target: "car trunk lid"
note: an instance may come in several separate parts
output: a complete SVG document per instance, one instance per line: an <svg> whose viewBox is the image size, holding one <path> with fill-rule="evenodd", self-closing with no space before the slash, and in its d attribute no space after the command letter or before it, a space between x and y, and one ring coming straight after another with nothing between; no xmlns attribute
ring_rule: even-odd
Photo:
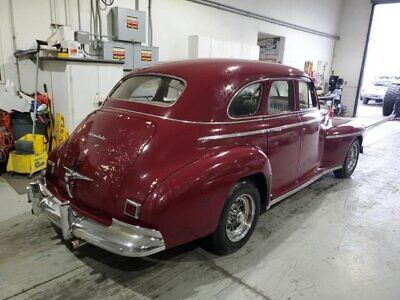
<svg viewBox="0 0 400 300"><path fill-rule="evenodd" d="M113 215L120 190L127 173L155 132L155 126L153 122L128 112L123 112L111 109L100 109L87 117L78 127L71 136L64 148L63 154L60 158L63 168L63 178L58 178L64 182L64 191L69 197L72 204L82 209L99 212L108 216Z"/></svg>

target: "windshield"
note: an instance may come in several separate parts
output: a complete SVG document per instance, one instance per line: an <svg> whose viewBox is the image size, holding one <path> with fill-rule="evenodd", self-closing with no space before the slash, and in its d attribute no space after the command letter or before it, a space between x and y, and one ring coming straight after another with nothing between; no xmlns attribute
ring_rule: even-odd
<svg viewBox="0 0 400 300"><path fill-rule="evenodd" d="M128 101L146 103L164 106L169 106L175 103L184 90L185 86L184 82L178 79L165 76L155 75L137 75L139 76L134 76L127 79L120 84L110 96L110 98L128 100Z"/></svg>

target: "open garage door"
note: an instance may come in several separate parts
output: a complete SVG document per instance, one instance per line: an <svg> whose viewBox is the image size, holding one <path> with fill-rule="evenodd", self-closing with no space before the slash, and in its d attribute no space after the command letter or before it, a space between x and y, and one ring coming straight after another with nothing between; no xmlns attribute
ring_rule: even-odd
<svg viewBox="0 0 400 300"><path fill-rule="evenodd" d="M364 53L360 76L357 91L357 96L354 108L354 115L365 118L378 119L383 118L384 114L389 115L387 111L393 109L393 105L383 107L386 91L391 88L392 83L400 82L400 58L398 54L400 51L400 40L395 38L398 34L398 28L400 28L400 20L398 17L400 14L400 1L382 0L372 0L373 3Z"/></svg>

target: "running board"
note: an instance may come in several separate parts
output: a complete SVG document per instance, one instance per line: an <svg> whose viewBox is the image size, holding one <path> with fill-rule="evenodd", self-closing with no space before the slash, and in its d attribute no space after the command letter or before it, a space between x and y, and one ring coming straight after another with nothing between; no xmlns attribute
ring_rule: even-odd
<svg viewBox="0 0 400 300"><path fill-rule="evenodd" d="M290 191L274 199L272 199L270 204L269 207L276 204L281 201L294 194L301 190L310 185L326 174L342 168L342 166L338 166L338 167L331 168L324 171L320 173L314 177L307 181Z"/></svg>

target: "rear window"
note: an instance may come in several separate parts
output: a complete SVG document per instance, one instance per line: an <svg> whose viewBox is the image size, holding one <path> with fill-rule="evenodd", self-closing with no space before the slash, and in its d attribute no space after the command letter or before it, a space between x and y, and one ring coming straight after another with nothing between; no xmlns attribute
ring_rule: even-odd
<svg viewBox="0 0 400 300"><path fill-rule="evenodd" d="M140 75L138 76L130 77L121 83L111 95L110 98L127 100L128 101L146 103L164 106L169 106L175 103L184 90L185 86L184 82L178 79L165 76L151 75Z"/></svg>

